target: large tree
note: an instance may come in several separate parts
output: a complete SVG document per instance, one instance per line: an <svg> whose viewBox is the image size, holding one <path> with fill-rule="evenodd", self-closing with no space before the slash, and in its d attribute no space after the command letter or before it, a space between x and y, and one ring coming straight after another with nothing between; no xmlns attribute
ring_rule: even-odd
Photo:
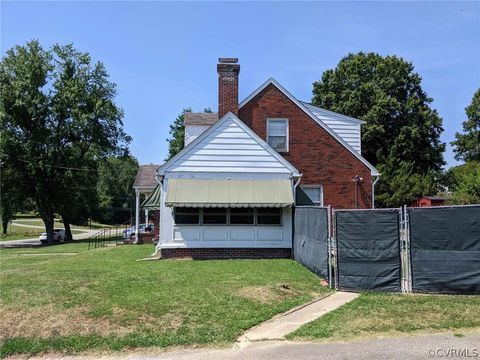
<svg viewBox="0 0 480 360"><path fill-rule="evenodd" d="M449 168L445 175L444 183L450 195L449 198L449 202L453 204L476 204L480 203L480 162L475 161L471 161L464 164Z"/></svg>
<svg viewBox="0 0 480 360"><path fill-rule="evenodd" d="M109 75L101 62L93 63L89 55L75 50L72 45L61 46L55 44L51 49L45 50L38 41L32 41L23 46L17 46L7 51L0 64L1 108L2 139L0 145L5 166L16 170L25 188L25 192L34 199L38 211L45 225L49 243L53 238L54 213L60 212L68 223L68 217L81 211L85 206L84 200L90 197L92 183L81 181L92 177L79 174L92 173L96 171L96 163L101 159L119 152L128 145L130 138L124 133L122 121L123 112L115 103L116 85L109 80ZM75 202L76 195L81 195L83 201Z"/></svg>
<svg viewBox="0 0 480 360"><path fill-rule="evenodd" d="M0 153L0 216L2 228L2 233L6 236L8 224L14 217L17 211L21 209L24 202L24 193L21 179L16 171L11 166L7 167L2 159L4 156Z"/></svg>
<svg viewBox="0 0 480 360"><path fill-rule="evenodd" d="M135 195L133 186L139 165L136 158L127 153L120 156L112 156L101 162L99 166L97 191L99 199L99 207L96 213L96 218L103 222L120 224L130 219L130 211Z"/></svg>
<svg viewBox="0 0 480 360"><path fill-rule="evenodd" d="M440 140L440 135L443 130L442 121L437 112L430 105L432 101L421 86L421 77L415 72L412 64L396 56L382 56L376 53L360 53L350 54L340 60L336 68L325 71L320 80L314 82L312 104L366 121L362 130L362 155L383 173L379 185L378 200L379 206L398 206L409 202L417 196L433 191L430 181L444 164L443 157L445 146ZM397 179L415 175L424 186L414 187Z"/></svg>
<svg viewBox="0 0 480 360"><path fill-rule="evenodd" d="M467 118L463 123L463 127L464 133L455 133L456 140L451 143L454 147L455 159L466 161L464 162L473 161L480 162L480 89L478 89L473 97L470 105L465 109Z"/></svg>
<svg viewBox="0 0 480 360"><path fill-rule="evenodd" d="M192 112L191 108L184 108L182 112L181 112L170 126L169 132L170 136L167 140L169 148L168 149L169 152L166 160L168 160L174 156L184 148L185 135L185 131L184 118L186 112Z"/></svg>

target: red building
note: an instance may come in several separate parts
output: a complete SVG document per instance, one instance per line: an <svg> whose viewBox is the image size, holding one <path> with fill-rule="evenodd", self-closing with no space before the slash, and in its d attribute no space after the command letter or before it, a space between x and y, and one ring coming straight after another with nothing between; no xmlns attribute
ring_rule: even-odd
<svg viewBox="0 0 480 360"><path fill-rule="evenodd" d="M446 204L446 199L445 197L435 196L425 196L420 198L414 202L413 207L427 207L438 206L442 206Z"/></svg>

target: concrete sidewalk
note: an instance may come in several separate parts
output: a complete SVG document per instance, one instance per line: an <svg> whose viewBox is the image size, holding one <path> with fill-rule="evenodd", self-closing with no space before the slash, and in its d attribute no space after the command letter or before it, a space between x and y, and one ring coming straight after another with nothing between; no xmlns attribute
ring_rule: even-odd
<svg viewBox="0 0 480 360"><path fill-rule="evenodd" d="M275 317L245 332L237 341L242 342L266 340L277 340L284 339L286 335L296 330L306 323L310 322L327 313L357 298L360 294L344 292L336 292L326 297L318 300L296 309L291 310L285 313Z"/></svg>

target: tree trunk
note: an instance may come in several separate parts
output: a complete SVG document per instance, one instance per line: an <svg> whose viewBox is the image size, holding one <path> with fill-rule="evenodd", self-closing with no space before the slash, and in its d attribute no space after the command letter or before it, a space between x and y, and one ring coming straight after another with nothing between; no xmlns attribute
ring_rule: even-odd
<svg viewBox="0 0 480 360"><path fill-rule="evenodd" d="M8 219L4 218L2 218L2 227L3 235L7 235L8 225L9 222Z"/></svg>
<svg viewBox="0 0 480 360"><path fill-rule="evenodd" d="M44 222L47 235L47 244L52 244L54 241L54 215L53 211L44 210L39 212L43 221Z"/></svg>
<svg viewBox="0 0 480 360"><path fill-rule="evenodd" d="M65 230L65 237L66 235L65 241L69 242L73 241L73 238L71 230L70 223L68 217L61 215L63 222Z"/></svg>

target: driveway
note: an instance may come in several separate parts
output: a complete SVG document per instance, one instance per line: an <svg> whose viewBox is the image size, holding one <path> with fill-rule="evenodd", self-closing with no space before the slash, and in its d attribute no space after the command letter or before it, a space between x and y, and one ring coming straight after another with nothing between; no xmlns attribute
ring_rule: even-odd
<svg viewBox="0 0 480 360"><path fill-rule="evenodd" d="M152 352L124 354L118 353L114 355L103 356L67 357L47 355L32 358L36 359L91 360L95 359L110 360L116 359L125 360L209 360L213 359L230 360L330 360L350 359L361 360L375 360L394 359L398 360L441 359L449 358L462 359L480 359L480 333L471 333L461 337L455 337L450 333L440 334L377 339L349 342L325 343L305 343L281 341L265 342L254 342L244 345L236 345L232 348L219 350L206 349L188 350L179 350L156 353Z"/></svg>

